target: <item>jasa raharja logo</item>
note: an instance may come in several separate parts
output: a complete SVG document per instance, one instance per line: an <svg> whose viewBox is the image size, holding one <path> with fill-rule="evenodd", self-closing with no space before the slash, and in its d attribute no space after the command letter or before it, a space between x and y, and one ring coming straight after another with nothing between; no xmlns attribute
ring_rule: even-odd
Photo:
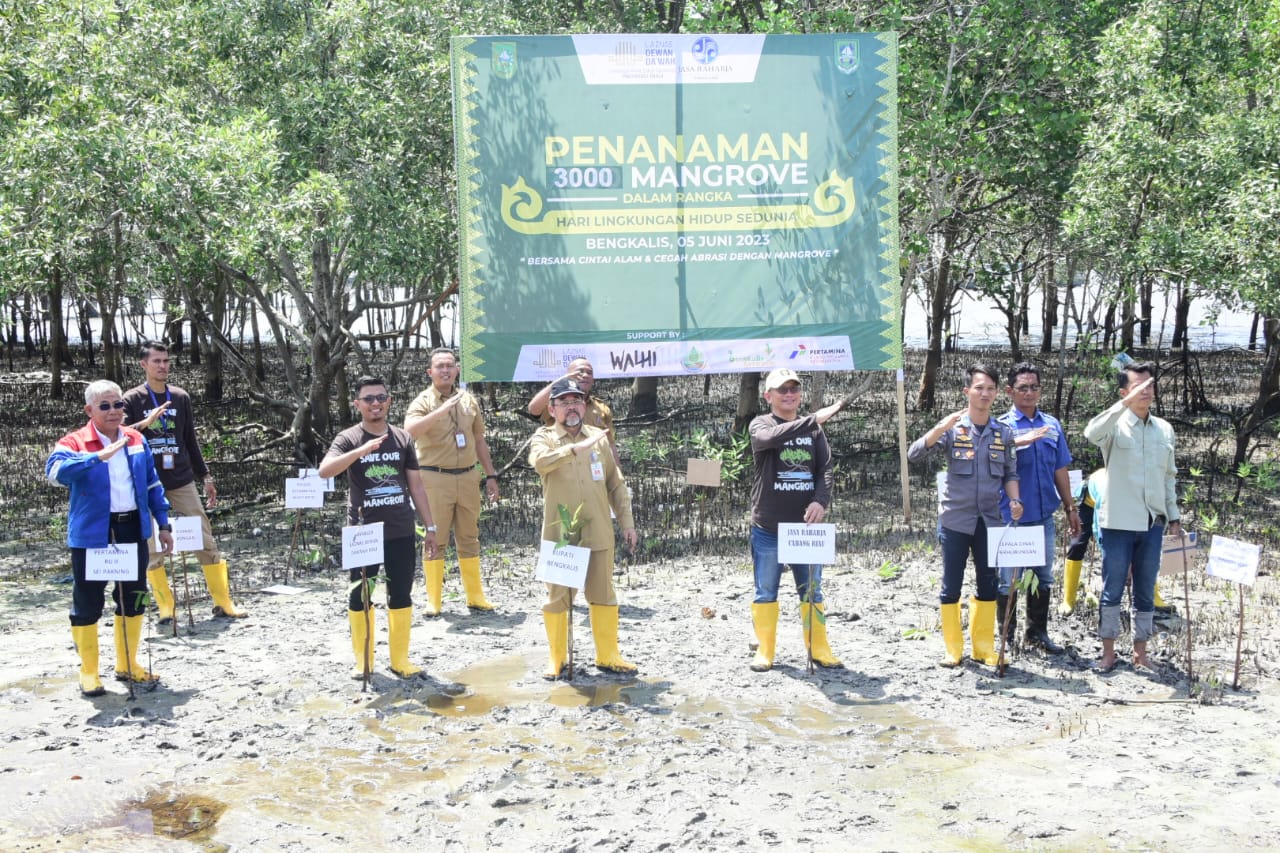
<svg viewBox="0 0 1280 853"><path fill-rule="evenodd" d="M691 52L695 60L701 64L708 64L713 62L719 57L719 48L717 42L712 38L708 36L702 36L695 40L692 47Z"/></svg>

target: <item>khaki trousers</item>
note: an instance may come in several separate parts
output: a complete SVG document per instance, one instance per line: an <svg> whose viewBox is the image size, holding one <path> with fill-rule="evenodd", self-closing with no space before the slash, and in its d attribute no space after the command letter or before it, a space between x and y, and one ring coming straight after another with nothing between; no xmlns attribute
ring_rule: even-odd
<svg viewBox="0 0 1280 853"><path fill-rule="evenodd" d="M170 517L200 516L204 549L194 553L201 567L218 563L222 559L217 545L213 537L211 526L194 482L165 492L170 504ZM163 563L164 555L153 554L149 568L153 568Z"/></svg>

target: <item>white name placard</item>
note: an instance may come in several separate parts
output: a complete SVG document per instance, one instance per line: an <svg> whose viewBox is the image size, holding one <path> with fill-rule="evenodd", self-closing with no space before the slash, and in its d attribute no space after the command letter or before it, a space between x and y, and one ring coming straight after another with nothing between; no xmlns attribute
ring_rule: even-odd
<svg viewBox="0 0 1280 853"><path fill-rule="evenodd" d="M361 525L350 525L342 527L342 564L344 569L355 569L365 566L378 565L384 563L384 553L383 522Z"/></svg>
<svg viewBox="0 0 1280 853"><path fill-rule="evenodd" d="M835 524L806 524L784 523L778 525L778 562L784 564L831 564L835 562Z"/></svg>
<svg viewBox="0 0 1280 853"><path fill-rule="evenodd" d="M1252 586L1255 580L1260 557L1260 546L1221 536L1214 536L1209 551L1207 573L1212 576Z"/></svg>
<svg viewBox="0 0 1280 853"><path fill-rule="evenodd" d="M202 551L203 545L203 534L201 520L199 516L184 516L182 517L171 517L172 535L174 543L174 553Z"/></svg>
<svg viewBox="0 0 1280 853"><path fill-rule="evenodd" d="M1046 563L1044 544L1044 527L1040 525L1015 527L987 528L988 548L988 561L990 566L1015 568L1040 566Z"/></svg>
<svg viewBox="0 0 1280 853"><path fill-rule="evenodd" d="M285 478L285 507L294 509L311 508L319 508L323 506L324 492L324 480L317 477Z"/></svg>
<svg viewBox="0 0 1280 853"><path fill-rule="evenodd" d="M99 581L135 581L139 575L137 543L123 543L101 548L86 548L86 580Z"/></svg>
<svg viewBox="0 0 1280 853"><path fill-rule="evenodd" d="M1069 488L1072 495L1078 494L1081 487L1084 481L1082 471L1077 469L1072 469L1068 471L1069 479Z"/></svg>
<svg viewBox="0 0 1280 853"><path fill-rule="evenodd" d="M584 589L589 565L590 549L578 546L566 545L560 548L556 548L556 542L549 540L542 540L535 576L539 580L576 589Z"/></svg>

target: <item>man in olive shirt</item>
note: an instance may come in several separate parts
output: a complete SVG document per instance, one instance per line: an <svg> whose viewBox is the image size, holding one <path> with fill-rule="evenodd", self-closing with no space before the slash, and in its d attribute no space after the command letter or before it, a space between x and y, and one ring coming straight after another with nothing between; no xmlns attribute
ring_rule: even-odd
<svg viewBox="0 0 1280 853"><path fill-rule="evenodd" d="M195 431L191 398L183 388L168 384L170 359L167 347L159 342L149 341L142 344L139 354L139 362L147 381L124 394L126 420L143 434L151 448L159 476L174 516L195 516L201 519L202 549L194 553L202 568L213 603L213 616L228 618L243 618L249 614L236 606L231 596L227 563L214 540L210 523L195 486L195 479L201 480L209 508L216 506L218 495L214 480L203 458ZM168 623L174 617L175 602L164 564L164 554L154 554L147 575L157 605L160 625Z"/></svg>
<svg viewBox="0 0 1280 853"><path fill-rule="evenodd" d="M1132 573L1133 638L1133 665L1137 668L1150 668L1146 645L1154 630L1154 590L1160 567L1162 542L1165 533L1176 536L1181 533L1176 491L1175 435L1170 423L1152 414L1156 368L1150 363L1130 363L1118 373L1120 400L1090 421L1084 431L1085 438L1101 448L1107 474L1105 490L1097 515L1102 561L1103 592L1100 603L1099 633L1104 653L1095 668L1102 673L1112 672L1118 664L1114 641L1119 634L1122 597L1128 576Z"/></svg>
<svg viewBox="0 0 1280 853"><path fill-rule="evenodd" d="M415 398L406 411L404 428L415 441L420 476L429 500L432 516L439 527L439 542L445 547L453 530L460 571L468 608L483 611L493 610L483 591L480 562L479 527L481 500L476 462L483 467L485 489L490 500L496 502L499 498L498 479L485 438L485 427L479 403L473 395L456 387L458 364L452 349L440 348L432 351L428 373L433 384ZM429 608L423 612L430 617L440 616L445 565L443 547L438 556L423 562Z"/></svg>
<svg viewBox="0 0 1280 853"><path fill-rule="evenodd" d="M583 423L587 395L574 379L557 379L549 393L550 411L555 424L540 428L533 436L528 460L542 479L544 490L543 540L559 540L561 535L559 507L563 505L581 521L570 542L591 551L584 593L588 601L598 669L631 675L638 667L622 658L618 645L618 606L612 582L615 540L610 510L616 515L626 545L634 550L638 541L626 484L610 450L607 431ZM575 589L548 583L548 598L542 609L550 650L549 666L544 676L551 681L560 676L568 659L568 626Z"/></svg>

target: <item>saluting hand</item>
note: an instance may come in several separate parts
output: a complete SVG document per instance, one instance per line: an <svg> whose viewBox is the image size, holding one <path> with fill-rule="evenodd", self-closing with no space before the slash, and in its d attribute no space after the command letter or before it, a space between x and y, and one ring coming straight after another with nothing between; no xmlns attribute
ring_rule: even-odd
<svg viewBox="0 0 1280 853"><path fill-rule="evenodd" d="M370 440L366 442L358 448L358 457L362 457L376 450L385 440L390 434L390 430L382 435Z"/></svg>
<svg viewBox="0 0 1280 853"><path fill-rule="evenodd" d="M127 444L128 437L122 433L120 438L114 442L106 446L96 454L101 462L106 462Z"/></svg>
<svg viewBox="0 0 1280 853"><path fill-rule="evenodd" d="M155 424L163 415L168 406L160 405L154 408L141 420L137 423L129 426L139 431L145 431Z"/></svg>

